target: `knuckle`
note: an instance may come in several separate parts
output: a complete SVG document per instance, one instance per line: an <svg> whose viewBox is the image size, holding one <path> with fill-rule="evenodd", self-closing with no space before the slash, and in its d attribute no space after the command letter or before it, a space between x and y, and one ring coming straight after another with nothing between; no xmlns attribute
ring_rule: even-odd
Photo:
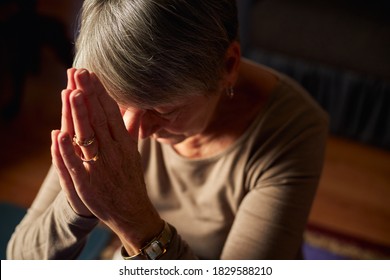
<svg viewBox="0 0 390 280"><path fill-rule="evenodd" d="M107 120L105 118L97 117L93 117L91 121L92 126L95 128L101 128L106 129L107 127Z"/></svg>

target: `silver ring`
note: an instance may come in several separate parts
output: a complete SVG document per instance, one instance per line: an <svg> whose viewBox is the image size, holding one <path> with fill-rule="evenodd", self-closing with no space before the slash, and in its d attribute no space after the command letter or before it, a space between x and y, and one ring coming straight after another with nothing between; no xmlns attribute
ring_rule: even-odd
<svg viewBox="0 0 390 280"><path fill-rule="evenodd" d="M90 159L85 159L83 154L82 153L80 157L83 162L88 163L92 163L96 162L99 158L99 152L97 152L94 157L93 157Z"/></svg>
<svg viewBox="0 0 390 280"><path fill-rule="evenodd" d="M79 146L87 147L91 145L95 140L95 136L94 135L91 137L84 140L79 140L76 135L74 135L73 140L73 142L77 144Z"/></svg>

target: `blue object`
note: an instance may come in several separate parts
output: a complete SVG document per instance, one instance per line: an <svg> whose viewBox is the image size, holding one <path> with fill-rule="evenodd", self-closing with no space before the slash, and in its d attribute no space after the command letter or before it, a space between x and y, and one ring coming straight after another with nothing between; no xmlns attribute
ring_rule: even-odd
<svg viewBox="0 0 390 280"><path fill-rule="evenodd" d="M6 250L8 242L15 228L19 223L26 213L26 209L6 202L1 202L0 205L0 259L5 260L6 258Z"/></svg>
<svg viewBox="0 0 390 280"><path fill-rule="evenodd" d="M302 248L303 252L303 256L305 260L347 260L348 258L344 256L333 253L322 248L316 247L311 245L305 242Z"/></svg>
<svg viewBox="0 0 390 280"><path fill-rule="evenodd" d="M109 242L111 238L111 231L105 228L98 226L91 232L89 236L86 244L83 250L80 255L79 254L78 260L90 260L99 259L101 253L107 245Z"/></svg>

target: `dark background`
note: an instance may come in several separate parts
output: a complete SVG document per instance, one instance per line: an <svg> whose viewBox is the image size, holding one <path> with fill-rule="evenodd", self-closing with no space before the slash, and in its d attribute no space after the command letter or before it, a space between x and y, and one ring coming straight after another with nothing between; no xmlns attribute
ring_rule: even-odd
<svg viewBox="0 0 390 280"><path fill-rule="evenodd" d="M309 226L316 226L390 248L390 94L389 90L390 68L390 10L387 1L285 0L238 0L241 21L240 30L244 56L272 67L291 76L301 83L329 114L331 125L323 174L309 220ZM61 107L60 92L66 85L66 70L72 63L75 23L82 0L44 0L30 1L0 0L0 159L0 202L9 202L22 207L29 207L51 163L50 152L50 130L59 128Z"/></svg>

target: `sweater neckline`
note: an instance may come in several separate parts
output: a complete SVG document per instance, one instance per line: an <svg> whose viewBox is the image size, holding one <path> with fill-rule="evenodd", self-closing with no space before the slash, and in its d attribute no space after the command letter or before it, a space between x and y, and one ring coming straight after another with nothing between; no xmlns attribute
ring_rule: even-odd
<svg viewBox="0 0 390 280"><path fill-rule="evenodd" d="M277 84L269 96L269 98L266 102L263 108L257 116L253 120L243 134L239 137L229 146L221 152L211 156L202 158L188 158L177 153L174 148L170 145L161 144L164 152L172 159L179 161L183 163L197 163L195 164L203 163L214 162L227 155L233 151L237 148L242 145L242 143L248 139L248 138L256 128L262 118L268 110L278 92L282 84L282 76L278 75L279 80L278 80Z"/></svg>

